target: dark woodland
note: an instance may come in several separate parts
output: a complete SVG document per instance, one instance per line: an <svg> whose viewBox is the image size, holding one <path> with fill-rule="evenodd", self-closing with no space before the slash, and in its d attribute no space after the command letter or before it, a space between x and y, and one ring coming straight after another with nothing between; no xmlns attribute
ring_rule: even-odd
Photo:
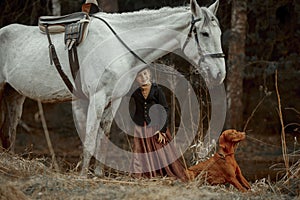
<svg viewBox="0 0 300 200"><path fill-rule="evenodd" d="M286 199L299 197L300 193L299 185L300 169L300 60L300 1L296 0L220 0L219 10L217 14L223 34L222 39L223 50L225 54L227 75L224 82L227 96L231 103L227 108L227 117L223 129L232 128L247 132L247 138L238 147L236 158L245 176L250 181L254 184L258 180L266 180L273 184L279 183L285 177L291 177L285 168L294 166L296 170L295 180L291 178L289 185L279 186L280 193L289 195ZM79 161L82 149L72 118L72 112L70 103L61 103L57 104L44 104L44 111L52 142L61 169L66 172L71 172ZM21 122L18 127L17 134L16 153L24 158L45 158L44 163L49 163L51 158L44 136L42 126L38 116L38 107L35 101L26 99ZM13 23L17 23L37 26L39 16L53 15L52 0L0 0L0 28ZM187 5L190 0L99 0L99 6L106 12L130 12L145 9L156 9L166 6L174 7ZM199 98L203 103L203 119L200 125L200 133L207 129L209 111L209 96L201 78L189 74L183 70L190 64L171 53L158 61L173 66L188 77ZM80 11L84 0L59 0L62 15ZM118 146L128 148L128 142L124 134L118 134L118 128L113 125L111 133L111 137ZM192 158L193 150L184 154L189 165L195 162ZM207 6L215 1L209 0L198 0L199 5ZM171 97L168 93L167 99L171 102ZM264 199L272 199L273 197L268 198L260 196ZM0 174L3 172L0 164ZM244 195L245 199L252 198ZM194 138L196 142L200 138ZM268 191L275 189L271 187ZM231 197L223 196L230 199Z"/></svg>

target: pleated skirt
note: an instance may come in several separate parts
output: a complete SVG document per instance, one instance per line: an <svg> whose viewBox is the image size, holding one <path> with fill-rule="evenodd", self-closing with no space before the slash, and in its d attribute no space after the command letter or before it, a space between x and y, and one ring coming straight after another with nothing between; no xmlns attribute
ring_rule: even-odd
<svg viewBox="0 0 300 200"><path fill-rule="evenodd" d="M131 165L132 173L133 177L138 178L151 178L160 176L161 177L167 176L177 178L185 182L189 180L188 179L185 170L186 168L182 160L181 156L176 155L175 147L169 142L173 139L168 128L166 134L166 143L164 144L158 142L158 135L153 135L158 129L154 127L150 127L146 126L136 126L135 129L133 143L132 147L134 155L132 159Z"/></svg>

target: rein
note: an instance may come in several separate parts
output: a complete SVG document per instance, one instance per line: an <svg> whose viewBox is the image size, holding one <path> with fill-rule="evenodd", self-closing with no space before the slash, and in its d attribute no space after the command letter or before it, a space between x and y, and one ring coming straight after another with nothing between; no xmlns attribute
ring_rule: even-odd
<svg viewBox="0 0 300 200"><path fill-rule="evenodd" d="M115 36L128 51L135 57L143 63L147 65L148 65L148 63L133 51L124 41L116 32L108 22L104 19L100 17L93 15L90 16L93 17L103 22L111 31ZM105 107L104 109L107 109L111 104L114 99L111 99Z"/></svg>
<svg viewBox="0 0 300 200"><path fill-rule="evenodd" d="M107 26L115 36L122 44L125 48L139 60L145 64L149 65L147 63L130 48L115 31L107 21L100 17L94 15L90 15L93 17L100 20L106 24Z"/></svg>
<svg viewBox="0 0 300 200"><path fill-rule="evenodd" d="M76 75L75 72L79 73L79 62L77 56L77 52L76 47L72 49L72 52L69 51L69 58L70 66L75 68L71 70L75 83L75 88L64 72L61 66L54 46L51 41L48 26L46 26L46 32L49 44L50 64L55 63L56 68L70 92L76 96L83 99L88 99L86 95L83 92L81 86L81 81L76 79ZM196 18L192 15L192 19L190 23L191 24L190 29L185 42L183 46L182 51L183 51L192 37L192 32L194 35L196 44L197 44L198 53L200 57L198 64L200 67L200 63L204 61L206 57L217 58L221 58L225 57L225 53L218 53L204 54L201 48L198 35L197 30L195 26L196 23L201 21L203 18ZM115 36L121 43L130 53L144 64L149 65L149 64L132 50L116 32L108 22L104 19L95 15L90 16L102 21L111 31ZM196 73L200 71L197 68Z"/></svg>
<svg viewBox="0 0 300 200"><path fill-rule="evenodd" d="M190 29L186 40L183 46L182 51L184 51L185 47L192 37L192 33L194 33L195 40L197 45L198 52L200 56L200 58L198 64L200 67L200 63L204 61L205 59L205 57L218 58L224 58L225 56L225 54L223 53L219 53L203 54L203 52L201 49L201 48L197 32L195 25L197 22L201 21L202 18L199 18L195 19L195 18L192 14L192 17ZM94 15L90 15L93 17L100 20L106 24L107 26L115 36L122 44L125 48L139 60L145 64L147 65L149 64L145 61L139 56L124 42L107 21L100 17Z"/></svg>

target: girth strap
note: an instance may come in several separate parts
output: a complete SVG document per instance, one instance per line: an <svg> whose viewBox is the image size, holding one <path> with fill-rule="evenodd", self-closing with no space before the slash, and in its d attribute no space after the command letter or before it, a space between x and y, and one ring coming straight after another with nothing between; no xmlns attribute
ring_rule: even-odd
<svg viewBox="0 0 300 200"><path fill-rule="evenodd" d="M74 44L70 50L68 50L69 62L73 79L74 81L76 90L74 90L74 95L82 99L88 99L86 95L83 93L82 88L80 72L79 67L79 62L78 57L76 44L75 46Z"/></svg>
<svg viewBox="0 0 300 200"><path fill-rule="evenodd" d="M68 50L68 54L70 66L73 79L76 80L77 73L79 73L79 63L78 58L76 45L75 47L74 44L70 50Z"/></svg>
<svg viewBox="0 0 300 200"><path fill-rule="evenodd" d="M75 95L77 97L83 99L88 99L84 93L83 93L81 85L79 70L79 64L78 59L76 46L74 44L73 47L69 52L69 58L71 69L72 74L75 84L76 88L75 89L73 85L67 76L62 69L59 59L56 52L55 47L52 43L49 32L48 27L47 25L46 28L46 32L49 44L50 64L54 63L55 66L59 74L67 87L71 93ZM75 77L77 76L78 78Z"/></svg>

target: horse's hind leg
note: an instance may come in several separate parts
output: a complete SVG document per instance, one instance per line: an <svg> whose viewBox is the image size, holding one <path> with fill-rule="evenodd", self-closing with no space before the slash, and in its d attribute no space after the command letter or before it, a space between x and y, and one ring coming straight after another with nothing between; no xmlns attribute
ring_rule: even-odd
<svg viewBox="0 0 300 200"><path fill-rule="evenodd" d="M16 135L16 129L19 121L21 117L22 113L23 104L25 100L25 96L24 96L20 94L9 85L7 83L4 88L1 96L2 96L0 104L1 114L1 119L0 134L2 142L2 147L10 151L10 152L14 152L15 143Z"/></svg>
<svg viewBox="0 0 300 200"><path fill-rule="evenodd" d="M74 116L75 123L77 131L82 142L84 147L84 143L86 136L86 131L87 117L88 101L80 100L81 99L72 102L72 109ZM86 150L86 148L83 148L83 161L82 159L83 164L80 176L85 177L87 176L88 168L90 160L92 156L90 152Z"/></svg>

